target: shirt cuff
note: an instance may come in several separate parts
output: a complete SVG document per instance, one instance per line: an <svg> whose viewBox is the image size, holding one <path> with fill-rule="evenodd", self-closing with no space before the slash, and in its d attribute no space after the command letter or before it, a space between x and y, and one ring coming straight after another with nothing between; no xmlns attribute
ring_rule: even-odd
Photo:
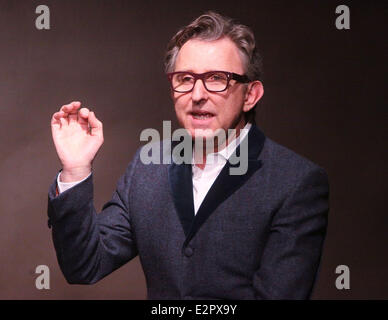
<svg viewBox="0 0 388 320"><path fill-rule="evenodd" d="M91 174L91 173L83 179L79 181L71 182L61 182L60 179L61 172L60 172L57 177L57 182L58 190L59 194L71 188L87 179Z"/></svg>

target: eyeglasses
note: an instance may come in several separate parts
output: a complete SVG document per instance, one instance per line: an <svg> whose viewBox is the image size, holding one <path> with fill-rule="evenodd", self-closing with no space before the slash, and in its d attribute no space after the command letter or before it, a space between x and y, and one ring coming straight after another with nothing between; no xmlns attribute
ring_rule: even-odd
<svg viewBox="0 0 388 320"><path fill-rule="evenodd" d="M186 71L178 72L167 73L168 78L170 82L172 90L176 92L183 93L191 92L193 89L197 80L200 79L203 83L205 88L210 92L220 92L225 91L228 87L230 80L236 80L237 82L244 83L250 82L246 75L241 75L234 73L223 71L211 71L200 74L195 73Z"/></svg>

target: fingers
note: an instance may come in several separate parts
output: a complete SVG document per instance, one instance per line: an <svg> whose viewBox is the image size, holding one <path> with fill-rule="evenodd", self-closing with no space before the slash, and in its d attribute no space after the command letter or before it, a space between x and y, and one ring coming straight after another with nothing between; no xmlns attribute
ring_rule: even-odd
<svg viewBox="0 0 388 320"><path fill-rule="evenodd" d="M67 120L65 119L66 115L66 113L62 111L61 111L54 113L51 120L51 125L55 128L59 128L63 126L61 125L67 124Z"/></svg>
<svg viewBox="0 0 388 320"><path fill-rule="evenodd" d="M79 111L79 116L83 119L87 119L89 115L90 110L89 109L84 107L85 108L81 108Z"/></svg>
<svg viewBox="0 0 388 320"><path fill-rule="evenodd" d="M90 112L88 108L81 108L78 113L78 123L82 125L83 126L88 126L88 120Z"/></svg>
<svg viewBox="0 0 388 320"><path fill-rule="evenodd" d="M87 108L80 108L81 103L77 101L62 106L58 112L54 113L51 120L51 124L53 129L57 129L61 128L66 125L73 123L77 123L81 125L85 129L89 130L90 126L90 134L102 136L102 122L97 119L94 113Z"/></svg>
<svg viewBox="0 0 388 320"><path fill-rule="evenodd" d="M61 117L64 117L65 115L66 114L62 111L61 111L54 113L52 117L52 121L59 121Z"/></svg>
<svg viewBox="0 0 388 320"><path fill-rule="evenodd" d="M81 102L77 101L73 101L75 102L71 102L70 104L64 105L61 107L60 111L65 111L63 112L69 113L73 112L73 113L77 112L77 111L81 105Z"/></svg>
<svg viewBox="0 0 388 320"><path fill-rule="evenodd" d="M82 103L78 101L74 101L69 104L65 105L63 105L60 110L66 113L66 116L69 124L73 122L77 122L78 118L78 109L80 108L81 104Z"/></svg>
<svg viewBox="0 0 388 320"><path fill-rule="evenodd" d="M59 111L53 114L51 122L52 125L62 127L60 126L65 125L78 120L78 110L81 106L81 102L77 101L74 101L70 103L62 106Z"/></svg>

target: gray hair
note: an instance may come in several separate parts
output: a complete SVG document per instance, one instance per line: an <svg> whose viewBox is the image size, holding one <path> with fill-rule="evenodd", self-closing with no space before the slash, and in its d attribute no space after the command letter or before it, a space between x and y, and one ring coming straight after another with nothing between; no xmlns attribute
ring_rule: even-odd
<svg viewBox="0 0 388 320"><path fill-rule="evenodd" d="M255 38L251 29L245 25L239 24L230 18L221 15L213 11L209 11L196 19L186 26L180 29L173 37L168 44L165 56L165 73L174 71L177 56L182 46L190 39L197 39L207 41L212 41L217 40L223 37L227 37L233 41L239 50L242 60L245 72L250 81L258 80L262 81L262 59L256 47ZM254 122L256 106L246 113L246 119L251 122Z"/></svg>

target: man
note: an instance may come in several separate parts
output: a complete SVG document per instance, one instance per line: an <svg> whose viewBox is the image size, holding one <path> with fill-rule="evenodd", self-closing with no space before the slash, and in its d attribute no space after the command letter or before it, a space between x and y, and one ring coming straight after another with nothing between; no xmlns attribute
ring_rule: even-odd
<svg viewBox="0 0 388 320"><path fill-rule="evenodd" d="M179 31L170 41L166 57L166 69L171 85L171 93L179 123L195 141L210 138L202 132L236 129L236 136L231 135L211 153L206 147L201 159L193 155L194 163L144 164L141 160L139 149L118 183L112 198L98 215L93 205L92 162L103 141L103 126L93 113L76 101L66 105L53 115L51 123L54 142L63 168L49 189L48 215L59 264L69 283L93 284L139 254L146 279L149 299L305 299L310 296L317 273L327 225L328 199L328 185L327 176L323 169L266 137L254 122L254 109L263 94L260 59L255 44L254 36L250 29L216 13L211 12L201 16ZM248 143L247 170L241 175L230 175L231 158L241 152L243 141ZM227 148L235 141L235 148Z"/></svg>

